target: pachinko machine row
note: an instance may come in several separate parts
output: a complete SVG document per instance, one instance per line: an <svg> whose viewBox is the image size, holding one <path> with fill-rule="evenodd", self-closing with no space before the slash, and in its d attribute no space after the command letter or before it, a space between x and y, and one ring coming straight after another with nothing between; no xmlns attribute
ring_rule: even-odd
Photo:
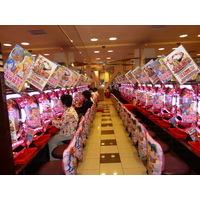
<svg viewBox="0 0 200 200"><path fill-rule="evenodd" d="M169 85L158 84L154 85L150 84L139 84L132 92L133 105L141 112L147 116L161 127L168 130L171 135L176 138L180 138L186 140L192 149L200 156L200 99L200 85L196 84L187 85L167 84ZM127 90L126 86L121 85L121 92Z"/></svg>
<svg viewBox="0 0 200 200"><path fill-rule="evenodd" d="M8 94L6 98L7 99L7 103L9 122L12 145L13 155L15 164L25 164L34 156L36 152L38 147L45 145L49 141L51 136L58 132L59 130L51 124L53 118L60 118L64 110L60 98L64 94L71 94L73 97L73 106L80 106L82 102L82 91L87 90L89 86L81 86L80 88L62 89L55 89L43 91L38 91L26 93L14 94Z"/></svg>

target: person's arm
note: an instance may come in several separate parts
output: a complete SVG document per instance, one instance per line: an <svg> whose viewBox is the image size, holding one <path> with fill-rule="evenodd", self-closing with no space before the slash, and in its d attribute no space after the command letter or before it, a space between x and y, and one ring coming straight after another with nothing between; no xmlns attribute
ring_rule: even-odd
<svg viewBox="0 0 200 200"><path fill-rule="evenodd" d="M66 113L64 113L60 120L52 120L52 125L59 129L61 129L68 124L70 117L70 115Z"/></svg>

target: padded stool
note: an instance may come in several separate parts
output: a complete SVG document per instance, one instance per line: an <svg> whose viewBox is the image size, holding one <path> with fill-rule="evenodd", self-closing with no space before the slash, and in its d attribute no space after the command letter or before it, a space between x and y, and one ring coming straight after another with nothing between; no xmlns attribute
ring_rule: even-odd
<svg viewBox="0 0 200 200"><path fill-rule="evenodd" d="M37 173L37 175L64 175L63 169L62 166L62 160L52 160L54 161L50 161L46 163L41 167Z"/></svg>
<svg viewBox="0 0 200 200"><path fill-rule="evenodd" d="M144 126L147 130L147 124L146 124L142 122L139 122Z"/></svg>
<svg viewBox="0 0 200 200"><path fill-rule="evenodd" d="M181 159L174 156L165 156L165 163L164 172L163 170L162 175L189 175L190 173L190 168L187 163L186 163L182 160Z"/></svg>
<svg viewBox="0 0 200 200"><path fill-rule="evenodd" d="M63 140L62 143L67 144L69 144L71 140Z"/></svg>
<svg viewBox="0 0 200 200"><path fill-rule="evenodd" d="M156 133L150 130L148 130L149 135L154 139L157 137Z"/></svg>
<svg viewBox="0 0 200 200"><path fill-rule="evenodd" d="M159 139L155 139L155 141L159 143L162 149L164 154L171 152L170 151L170 146L161 140Z"/></svg>
<svg viewBox="0 0 200 200"><path fill-rule="evenodd" d="M54 158L58 159L62 159L63 153L65 149L70 145L68 144L64 144L60 145L53 149L52 153L51 153Z"/></svg>

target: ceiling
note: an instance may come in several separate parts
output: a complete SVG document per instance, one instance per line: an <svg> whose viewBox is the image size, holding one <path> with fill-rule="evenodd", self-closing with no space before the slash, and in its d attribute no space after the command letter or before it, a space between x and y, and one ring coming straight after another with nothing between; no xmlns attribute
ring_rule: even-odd
<svg viewBox="0 0 200 200"><path fill-rule="evenodd" d="M155 48L155 56L163 54L166 55L173 51L172 49L182 44L188 52L193 58L198 58L197 54L200 54L200 37L197 36L200 34L200 25L170 25L162 26L154 25L156 26L148 25L0 25L0 39L4 62L7 58L11 50L15 44L19 44L22 47L21 42L30 42L29 46L23 46L24 49L28 50L33 54L50 54L46 57L53 61L54 61L54 54L62 52L67 56L69 52L73 52L75 65L89 65L93 67L101 66L102 64L117 65L135 65L134 62L135 55L134 53L136 49L151 48ZM13 45L11 47L3 46L5 42ZM184 34L188 34L188 37L182 38L178 36ZM117 37L117 40L113 41L108 40L111 37ZM98 41L90 41L91 38L98 38ZM108 53L108 50L113 50L113 52ZM163 50L157 50L160 48L166 48ZM99 51L99 53L94 53L94 51ZM96 60L96 58L100 58L100 60Z"/></svg>

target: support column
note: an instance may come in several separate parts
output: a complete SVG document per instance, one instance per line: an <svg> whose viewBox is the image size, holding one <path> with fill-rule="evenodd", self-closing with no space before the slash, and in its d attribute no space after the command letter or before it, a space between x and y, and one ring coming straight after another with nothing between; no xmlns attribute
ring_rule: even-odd
<svg viewBox="0 0 200 200"><path fill-rule="evenodd" d="M60 53L55 53L54 56L54 61L67 67L67 62L68 64L66 54L63 52L58 52Z"/></svg>
<svg viewBox="0 0 200 200"><path fill-rule="evenodd" d="M138 66L141 66L147 63L146 59L152 59L156 58L155 52L155 48L141 48L139 49L140 55L140 65Z"/></svg>

